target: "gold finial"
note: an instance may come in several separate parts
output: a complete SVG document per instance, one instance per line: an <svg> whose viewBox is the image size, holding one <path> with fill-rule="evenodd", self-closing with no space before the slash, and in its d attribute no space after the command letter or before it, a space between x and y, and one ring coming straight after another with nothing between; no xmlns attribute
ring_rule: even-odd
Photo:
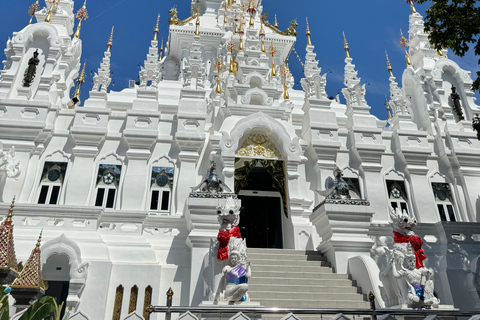
<svg viewBox="0 0 480 320"><path fill-rule="evenodd" d="M111 34L110 35L107 45L107 52L110 52L111 48L113 44L113 38L114 26L112 26Z"/></svg>
<svg viewBox="0 0 480 320"><path fill-rule="evenodd" d="M238 49L239 51L243 51L244 50L243 41L244 28L243 27L244 23L244 19L243 16L241 22L240 26L240 30L238 32L240 35L239 45Z"/></svg>
<svg viewBox="0 0 480 320"><path fill-rule="evenodd" d="M412 14L417 13L417 12L414 7L413 2L413 0L407 0L407 3L409 3L411 7L411 12Z"/></svg>
<svg viewBox="0 0 480 320"><path fill-rule="evenodd" d="M15 203L15 195L14 197L11 204L9 209L8 212L7 216L5 220L5 224L11 224L13 220L13 214Z"/></svg>
<svg viewBox="0 0 480 320"><path fill-rule="evenodd" d="M33 18L38 10L40 10L39 1L37 0L36 3L32 4L29 9L28 12L31 17L29 21L28 25L32 24Z"/></svg>
<svg viewBox="0 0 480 320"><path fill-rule="evenodd" d="M237 24L238 26L238 18L236 13L235 12L234 22L235 28L234 33L238 33Z"/></svg>
<svg viewBox="0 0 480 320"><path fill-rule="evenodd" d="M228 22L227 17L226 11L225 10L224 17L224 24L226 24Z"/></svg>
<svg viewBox="0 0 480 320"><path fill-rule="evenodd" d="M406 49L409 45L409 43L407 39L403 36L403 32L400 29L401 37L399 41L399 46L403 48L405 53L406 62L407 66L411 66L412 64Z"/></svg>
<svg viewBox="0 0 480 320"><path fill-rule="evenodd" d="M233 40L233 36L232 36L230 41L227 47L228 51L231 53L230 58L229 73L235 73L235 67L233 54L235 50L235 45Z"/></svg>
<svg viewBox="0 0 480 320"><path fill-rule="evenodd" d="M221 94L220 73L224 70L225 66L221 60L220 55L219 55L218 59L215 63L214 65L214 69L217 73L217 79L216 94Z"/></svg>
<svg viewBox="0 0 480 320"><path fill-rule="evenodd" d="M73 109L75 105L79 102L79 99L81 91L81 86L84 84L85 80L85 75L86 59L85 61L81 72L76 82L77 82L77 84L75 92L73 97L71 100L70 108L72 108Z"/></svg>
<svg viewBox="0 0 480 320"><path fill-rule="evenodd" d="M160 48L159 61L161 61L163 54L164 48L163 41L163 37L162 39Z"/></svg>
<svg viewBox="0 0 480 320"><path fill-rule="evenodd" d="M40 233L39 238L38 238L35 250L40 251L41 241L42 240L43 228Z"/></svg>
<svg viewBox="0 0 480 320"><path fill-rule="evenodd" d="M437 54L439 57L443 57L444 56L442 50L438 49L437 50Z"/></svg>
<svg viewBox="0 0 480 320"><path fill-rule="evenodd" d="M272 77L276 77L276 72L275 68L274 57L277 51L276 48L273 43L273 38L271 41L271 46L269 48L269 53L272 57L272 68L271 75Z"/></svg>
<svg viewBox="0 0 480 320"><path fill-rule="evenodd" d="M261 52L265 53L265 45L264 41L265 39L265 31L263 27L263 22L261 19L261 28L259 34L261 41Z"/></svg>
<svg viewBox="0 0 480 320"><path fill-rule="evenodd" d="M306 18L307 30L306 29L307 41L307 45L310 46L312 45L311 39L310 35L311 36L310 28L309 27L308 18Z"/></svg>
<svg viewBox="0 0 480 320"><path fill-rule="evenodd" d="M88 13L86 9L86 0L85 0L84 4L81 9L79 9L76 15L77 19L79 19L79 23L77 27L77 29L74 35L75 38L79 38L80 36L80 32L82 21L87 19L88 17Z"/></svg>
<svg viewBox="0 0 480 320"><path fill-rule="evenodd" d="M394 77L393 74L393 69L390 63L388 55L386 51L385 51L387 62L387 68L389 72L390 76L390 77Z"/></svg>
<svg viewBox="0 0 480 320"><path fill-rule="evenodd" d="M47 15L45 19L45 23L46 22L50 23L53 12L54 7L55 7L59 4L57 3L61 0L46 0L50 3L50 7Z"/></svg>
<svg viewBox="0 0 480 320"><path fill-rule="evenodd" d="M289 96L287 83L287 79L290 73L288 66L288 61L287 63L284 59L283 65L281 69L281 75L284 80L284 100L289 100Z"/></svg>
<svg viewBox="0 0 480 320"><path fill-rule="evenodd" d="M343 31L344 44L344 48L346 52L346 58L350 58L349 52L349 48L346 38L345 34Z"/></svg>
<svg viewBox="0 0 480 320"><path fill-rule="evenodd" d="M200 33L199 28L200 24L200 20L199 15L197 15L196 24L195 35L199 35Z"/></svg>
<svg viewBox="0 0 480 320"><path fill-rule="evenodd" d="M158 14L158 15L155 28L154 29L154 36L153 41L157 41L157 36L159 32L159 26L160 14Z"/></svg>
<svg viewBox="0 0 480 320"><path fill-rule="evenodd" d="M392 118L391 109L389 105L389 103L385 94L386 106L386 107L388 114L389 119L391 119Z"/></svg>
<svg viewBox="0 0 480 320"><path fill-rule="evenodd" d="M274 27L277 28L278 28L277 16L275 13L275 18Z"/></svg>
<svg viewBox="0 0 480 320"><path fill-rule="evenodd" d="M249 0L249 6L247 11L249 12L250 16L250 21L249 25L252 27L254 26L254 22L253 15L256 11L255 6L253 0Z"/></svg>

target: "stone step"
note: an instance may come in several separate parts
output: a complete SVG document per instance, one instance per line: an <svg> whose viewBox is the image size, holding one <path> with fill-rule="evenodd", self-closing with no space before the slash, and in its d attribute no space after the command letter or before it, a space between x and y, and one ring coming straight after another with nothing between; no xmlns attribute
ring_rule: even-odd
<svg viewBox="0 0 480 320"><path fill-rule="evenodd" d="M356 308L369 309L369 302L363 301L337 300L333 301L311 300L307 300L287 299L289 298L281 299L263 299L255 300L252 296L250 300L260 302L263 306L282 308Z"/></svg>
<svg viewBox="0 0 480 320"><path fill-rule="evenodd" d="M317 266L330 267L330 263L328 263L324 257L319 257L323 259L324 260L311 260L293 259L293 258L289 260L285 259L268 259L263 256L261 257L263 258L253 258L249 256L248 255L248 259L255 262L255 265L267 265L272 264L272 263L276 265L295 266Z"/></svg>
<svg viewBox="0 0 480 320"><path fill-rule="evenodd" d="M351 301L364 301L363 297L364 296L356 293L332 293L302 292L296 292L294 295L296 300L305 300L328 301L346 300ZM275 292L273 291L252 291L248 290L251 299L257 300L280 299L284 299L288 295L292 296L292 292L284 291Z"/></svg>
<svg viewBox="0 0 480 320"><path fill-rule="evenodd" d="M350 285L339 285L336 283L331 283L336 285L335 286L327 285L313 285L309 283L306 285L295 285L273 284L264 284L252 283L250 280L249 285L249 292L257 292L268 291L279 292L302 293L344 293L357 294L359 290L355 287Z"/></svg>
<svg viewBox="0 0 480 320"><path fill-rule="evenodd" d="M259 277L252 273L253 277L249 279L249 285L295 285L307 287L309 286L316 287L322 286L327 288L335 286L340 286L353 287L352 281L348 279L345 274L343 278L333 279L329 279L321 278L323 279L315 278L291 278Z"/></svg>
<svg viewBox="0 0 480 320"><path fill-rule="evenodd" d="M282 281L284 279L348 279L348 276L345 274L327 273L305 272L288 272L272 270L265 271L261 271L255 270L252 264L252 277L259 278L279 278L279 281Z"/></svg>
<svg viewBox="0 0 480 320"><path fill-rule="evenodd" d="M263 265L256 263L254 264L255 261L252 261L252 271L257 272L268 271L285 272L289 274L297 272L306 273L319 274L332 273L333 271L330 267L312 266L306 266L300 265L296 266L280 265L277 264L277 261L272 261L272 264L268 265L268 264Z"/></svg>

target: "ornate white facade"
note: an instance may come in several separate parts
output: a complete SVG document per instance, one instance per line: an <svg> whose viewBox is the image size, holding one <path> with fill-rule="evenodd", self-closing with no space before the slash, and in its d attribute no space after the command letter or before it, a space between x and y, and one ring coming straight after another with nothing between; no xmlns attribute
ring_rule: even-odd
<svg viewBox="0 0 480 320"><path fill-rule="evenodd" d="M262 0L254 0L255 14L243 13L236 1L227 1L226 9L220 0L196 0L200 15L183 24L172 24L164 56L160 54L157 40L152 41L137 85L118 92L110 91L110 62L115 60L115 51L109 47L95 76L90 98L71 109L69 93L80 70L82 40L73 37L73 0L61 0L49 23L44 22L48 7L36 13L38 21L13 34L5 50L7 57L0 78L0 210L6 214L11 199L15 196L14 229L17 257L24 262L43 228L42 260L45 280L69 282L67 305L73 307L71 319L112 319L120 284L124 288L121 320L128 316L130 288L136 286L138 294L137 310L131 319L141 319L144 297L150 295L152 305L163 305L168 288L174 289L173 305L198 305L208 299L202 274L203 262L218 231L216 208L225 202L224 196L191 192L200 183L214 160L220 180L246 203L268 198L278 199L278 209L270 210L264 220L279 222L275 236L249 244L257 234L247 229L256 223L248 217L245 227L247 246L322 251L337 273L350 273L365 294L372 290L380 307L393 307L402 303L379 277L386 266L385 247L392 247L389 206L407 210L419 222L415 232L423 238L428 267L434 271L435 289L441 304L467 311L480 309L480 144L470 122L480 108L474 102L470 72L430 47L421 14L411 13L409 35L411 65L404 70L400 87L392 73L390 80L392 118L385 122L372 115L352 57L345 58L345 105L327 98L325 88L328 78L320 72L313 44L306 47L305 78L301 80L303 91L292 89L294 82L284 63L297 39L289 32L282 34L261 24ZM359 199L339 200L326 199L319 193L337 165L343 172L345 181L359 193ZM39 50L39 62L30 87L22 83L34 52ZM460 120L451 91L453 85L458 91L464 120ZM245 22L243 36L236 33L235 19ZM254 205L245 206L245 212L266 213ZM276 47L273 77L270 44ZM219 73L213 68L218 59L225 67ZM265 176L273 177L273 186L265 186ZM261 27L265 30L264 48L262 52ZM161 318L153 313L149 319Z"/></svg>

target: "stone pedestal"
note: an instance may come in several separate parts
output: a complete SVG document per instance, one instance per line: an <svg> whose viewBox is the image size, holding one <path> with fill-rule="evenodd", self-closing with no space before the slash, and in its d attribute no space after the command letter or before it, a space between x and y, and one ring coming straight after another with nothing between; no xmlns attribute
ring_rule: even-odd
<svg viewBox="0 0 480 320"><path fill-rule="evenodd" d="M310 217L310 221L316 228L318 233L322 240L317 249L325 255L337 273L347 274L348 259L352 257L364 254L370 255L370 250L375 242L367 235L374 212L365 200L327 200L327 202L316 208Z"/></svg>

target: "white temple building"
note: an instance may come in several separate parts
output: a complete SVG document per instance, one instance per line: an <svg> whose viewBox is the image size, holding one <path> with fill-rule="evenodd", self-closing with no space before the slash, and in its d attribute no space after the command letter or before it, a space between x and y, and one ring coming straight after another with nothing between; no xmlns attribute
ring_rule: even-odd
<svg viewBox="0 0 480 320"><path fill-rule="evenodd" d="M447 57L447 50L439 52L430 46L421 15L413 11L409 18L407 65L402 74L390 70L389 121L372 116L361 80L345 39L344 105L326 95L327 76L321 73L310 39L306 49L302 90L293 90L294 80L288 69L288 58L296 41L295 21L286 31L279 30L262 15L267 11L259 0L251 0L245 11L237 0L193 0L191 17L182 21L171 11L169 38L164 49L157 39L158 23L138 83L119 91L110 90L110 64L116 57L111 38L91 87L83 83L81 37L75 32L74 0L57 0L35 13L36 22L14 32L5 49L4 69L0 71L0 213L6 217L14 197L13 218L16 259L25 263L43 230L40 249L43 279L49 283L47 292L72 307L70 319L127 319L163 319L164 315L145 312L149 305L164 305L168 288L174 290L173 306L209 305L215 298L204 278L209 252L219 230L216 211L230 198L241 199L240 231L247 244L252 270L247 304L271 307L368 308L366 295L372 291L378 308L409 308L406 295L398 281L387 274L393 242L391 207L406 211L409 219L418 221L415 231L421 238L440 308L480 312L480 143L471 124L480 107L475 104L471 75ZM326 185L340 181L348 184L346 194L337 197L325 194ZM68 94L73 86L91 91L86 102ZM209 178L217 175L223 190L209 190Z"/></svg>

